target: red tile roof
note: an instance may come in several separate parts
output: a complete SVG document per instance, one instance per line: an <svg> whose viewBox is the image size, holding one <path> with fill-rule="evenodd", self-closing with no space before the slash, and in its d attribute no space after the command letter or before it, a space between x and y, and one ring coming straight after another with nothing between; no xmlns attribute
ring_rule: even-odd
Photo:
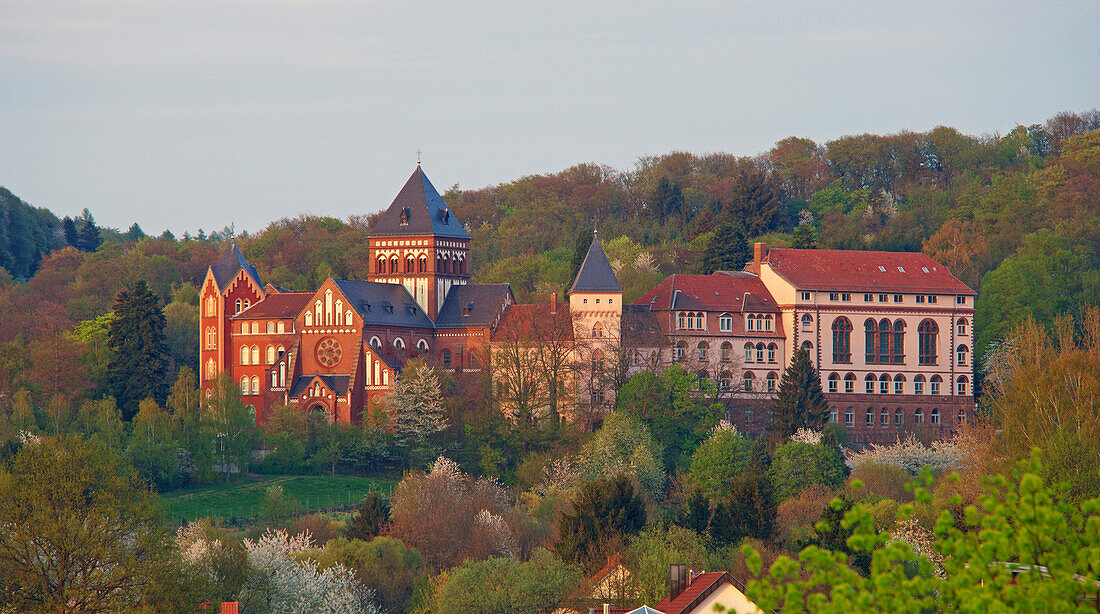
<svg viewBox="0 0 1100 614"><path fill-rule="evenodd" d="M724 583L730 583L728 572L712 572L696 575L688 586L681 593L671 600L667 597L656 605L655 609L668 614L685 614L697 606Z"/></svg>
<svg viewBox="0 0 1100 614"><path fill-rule="evenodd" d="M952 275L946 268L922 253L842 250L808 250L773 248L764 256L764 262L770 264L771 269L799 289L811 290L856 292L943 293L972 295L976 293Z"/></svg>
<svg viewBox="0 0 1100 614"><path fill-rule="evenodd" d="M530 341L540 336L548 336L552 340L556 340L559 335L551 332L551 326L560 326L560 336L563 339L573 340L573 328L568 307L558 303L556 314L550 314L550 304L514 304L507 307L497 327L492 334L492 341Z"/></svg>
<svg viewBox="0 0 1100 614"><path fill-rule="evenodd" d="M289 292L270 295L252 307L236 315L234 319L283 318L295 318L304 308L314 293L310 292Z"/></svg>
<svg viewBox="0 0 1100 614"><path fill-rule="evenodd" d="M750 273L738 272L718 272L711 275L673 275L635 301L632 305L649 305L654 311L683 310L775 312L779 311L773 298L758 277Z"/></svg>

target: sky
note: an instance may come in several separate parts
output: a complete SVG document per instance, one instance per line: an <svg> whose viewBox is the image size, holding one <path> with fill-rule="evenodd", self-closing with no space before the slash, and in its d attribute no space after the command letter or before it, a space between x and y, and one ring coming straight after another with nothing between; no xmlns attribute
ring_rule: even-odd
<svg viewBox="0 0 1100 614"><path fill-rule="evenodd" d="M974 135L1006 133L1019 124L1041 123L1061 110L1086 111L1100 106L1100 2L927 1L718 1L714 2L403 0L0 0L0 183L25 201L64 216L89 208L100 225L125 229L136 221L148 234L220 229L258 231L274 220L303 213L340 217L372 213L388 206L422 155L424 170L441 192L455 184L475 189L590 161L629 171L640 157L678 151L757 155L789 135L824 142L848 134L923 131L945 124Z"/></svg>

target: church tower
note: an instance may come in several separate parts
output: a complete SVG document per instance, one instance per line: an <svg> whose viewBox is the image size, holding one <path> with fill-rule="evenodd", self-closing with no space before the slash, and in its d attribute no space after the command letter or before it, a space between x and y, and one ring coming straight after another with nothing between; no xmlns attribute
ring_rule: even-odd
<svg viewBox="0 0 1100 614"><path fill-rule="evenodd" d="M216 264L209 267L200 292L200 352L199 379L203 390L208 394L216 384L218 374L231 370L234 364L233 332L230 325L230 318L263 300L266 296L257 270L249 264L234 242L223 254Z"/></svg>
<svg viewBox="0 0 1100 614"><path fill-rule="evenodd" d="M581 369L581 377L578 383L578 398L589 403L594 415L607 410L613 402L614 392L608 384L607 376L620 349L623 291L599 241L598 234L594 229L592 242L569 293L570 312L573 318L574 332L580 363L587 366Z"/></svg>
<svg viewBox="0 0 1100 614"><path fill-rule="evenodd" d="M469 250L470 236L451 212L419 165L374 228L369 239L369 254L371 264L368 281L403 284L425 312L434 322L451 287L469 284Z"/></svg>

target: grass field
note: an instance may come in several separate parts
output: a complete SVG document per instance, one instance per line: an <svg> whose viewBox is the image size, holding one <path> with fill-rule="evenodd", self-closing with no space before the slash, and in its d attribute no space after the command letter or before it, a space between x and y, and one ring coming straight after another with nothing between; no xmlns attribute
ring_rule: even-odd
<svg viewBox="0 0 1100 614"><path fill-rule="evenodd" d="M267 487L278 484L283 487L285 495L296 501L301 511L329 508L356 502L371 492L390 493L394 483L376 478L309 476L263 476L255 479L239 478L227 484L223 483L192 489L172 491L161 495L162 502L169 518L176 522L192 520L208 516L243 520L259 515Z"/></svg>

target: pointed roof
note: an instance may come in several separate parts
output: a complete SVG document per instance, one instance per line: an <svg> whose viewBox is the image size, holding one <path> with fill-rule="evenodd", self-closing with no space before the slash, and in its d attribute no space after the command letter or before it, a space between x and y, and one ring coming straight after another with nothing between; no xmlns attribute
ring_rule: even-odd
<svg viewBox="0 0 1100 614"><path fill-rule="evenodd" d="M594 230L592 243L582 264L575 280L569 291L570 294L577 292L612 292L621 293L622 289L598 239L598 233Z"/></svg>
<svg viewBox="0 0 1100 614"><path fill-rule="evenodd" d="M234 242L223 254L215 265L209 267L213 273L219 289L223 289L242 269L247 272L258 287L263 287L256 269L248 263L243 254Z"/></svg>
<svg viewBox="0 0 1100 614"><path fill-rule="evenodd" d="M452 214L442 198L418 165L415 170L389 207L382 215L370 235L375 237L394 236L421 236L428 235L469 240L470 236Z"/></svg>

